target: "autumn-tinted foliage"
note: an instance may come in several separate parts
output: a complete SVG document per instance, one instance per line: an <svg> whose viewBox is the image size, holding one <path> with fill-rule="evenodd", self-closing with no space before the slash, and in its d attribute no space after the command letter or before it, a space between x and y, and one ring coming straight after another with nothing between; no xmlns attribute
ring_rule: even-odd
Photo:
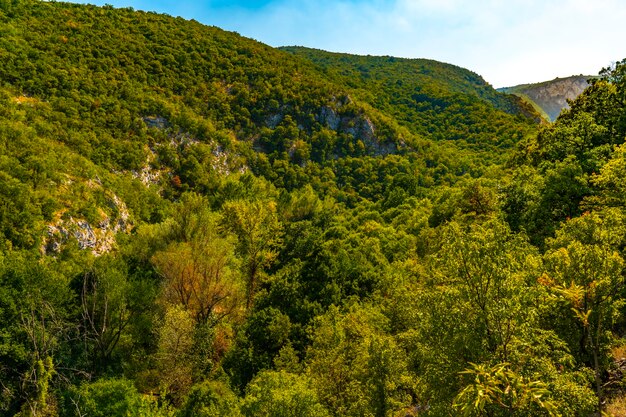
<svg viewBox="0 0 626 417"><path fill-rule="evenodd" d="M276 49L197 22L126 9L23 0L0 1L0 414L28 416L301 416L590 415L622 392L614 361L624 344L624 135L624 62L606 70L555 124L538 132L533 113L516 99L496 92L474 72L434 61L343 55L298 48Z"/></svg>

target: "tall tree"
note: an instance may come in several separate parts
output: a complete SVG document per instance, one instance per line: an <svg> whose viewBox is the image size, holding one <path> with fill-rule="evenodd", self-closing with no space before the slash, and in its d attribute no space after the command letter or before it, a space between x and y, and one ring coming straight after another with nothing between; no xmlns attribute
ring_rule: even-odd
<svg viewBox="0 0 626 417"><path fill-rule="evenodd" d="M163 278L163 299L169 303L181 305L190 312L196 322L214 325L226 317L235 313L238 306L240 297L239 286L239 278L233 253L232 240L218 236L216 232L213 236L195 240L191 242L173 243L166 250L157 252L151 260Z"/></svg>
<svg viewBox="0 0 626 417"><path fill-rule="evenodd" d="M282 241L282 227L278 219L275 202L258 200L250 201L237 200L225 203L223 209L223 223L226 229L234 233L238 238L237 251L243 259L243 270L246 283L246 308L249 309L252 305L254 296L260 276L263 272L276 258L278 254L277 250Z"/></svg>
<svg viewBox="0 0 626 417"><path fill-rule="evenodd" d="M543 281L569 308L579 328L578 346L572 346L572 350L579 351L583 361L593 368L595 376L595 391L601 406L604 396L602 385L602 376L607 366L606 359L606 349L610 341L610 334L616 310L620 306L623 299L622 287L624 282L624 260L618 249L623 246L626 239L626 229L623 224L623 215L614 209L599 213L589 213L565 223L554 238L548 241L549 249L545 255L547 274Z"/></svg>

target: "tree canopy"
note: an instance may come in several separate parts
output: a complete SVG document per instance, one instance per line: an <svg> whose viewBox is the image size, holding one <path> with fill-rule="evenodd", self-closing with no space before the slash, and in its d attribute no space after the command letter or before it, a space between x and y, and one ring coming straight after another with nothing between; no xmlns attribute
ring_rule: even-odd
<svg viewBox="0 0 626 417"><path fill-rule="evenodd" d="M0 414L26 416L554 416L623 415L625 327L625 116L626 60L606 69L554 124L540 127L537 115L517 98L499 93L474 72L436 61L354 56L294 47L278 49L197 22L129 9L27 0L0 1Z"/></svg>

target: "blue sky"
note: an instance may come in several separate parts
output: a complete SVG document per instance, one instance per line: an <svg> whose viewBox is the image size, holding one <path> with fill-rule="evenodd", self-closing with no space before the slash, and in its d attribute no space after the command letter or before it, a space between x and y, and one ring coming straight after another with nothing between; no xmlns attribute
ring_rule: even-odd
<svg viewBox="0 0 626 417"><path fill-rule="evenodd" d="M595 75L601 68L626 57L626 0L306 0L252 0L248 1L208 0L152 0L92 0L83 2L101 5L107 3L115 6L162 12L230 30L273 46L300 45L340 52L434 59L455 64L475 71L496 87L549 80L558 77L578 74Z"/></svg>

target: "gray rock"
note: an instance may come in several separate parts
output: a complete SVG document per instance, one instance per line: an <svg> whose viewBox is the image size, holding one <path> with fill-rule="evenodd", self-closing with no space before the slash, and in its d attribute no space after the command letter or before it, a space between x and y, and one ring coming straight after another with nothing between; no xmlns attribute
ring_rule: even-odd
<svg viewBox="0 0 626 417"><path fill-rule="evenodd" d="M169 126L169 122L164 117L156 116L147 116L143 118L144 123L150 128L165 129Z"/></svg>

